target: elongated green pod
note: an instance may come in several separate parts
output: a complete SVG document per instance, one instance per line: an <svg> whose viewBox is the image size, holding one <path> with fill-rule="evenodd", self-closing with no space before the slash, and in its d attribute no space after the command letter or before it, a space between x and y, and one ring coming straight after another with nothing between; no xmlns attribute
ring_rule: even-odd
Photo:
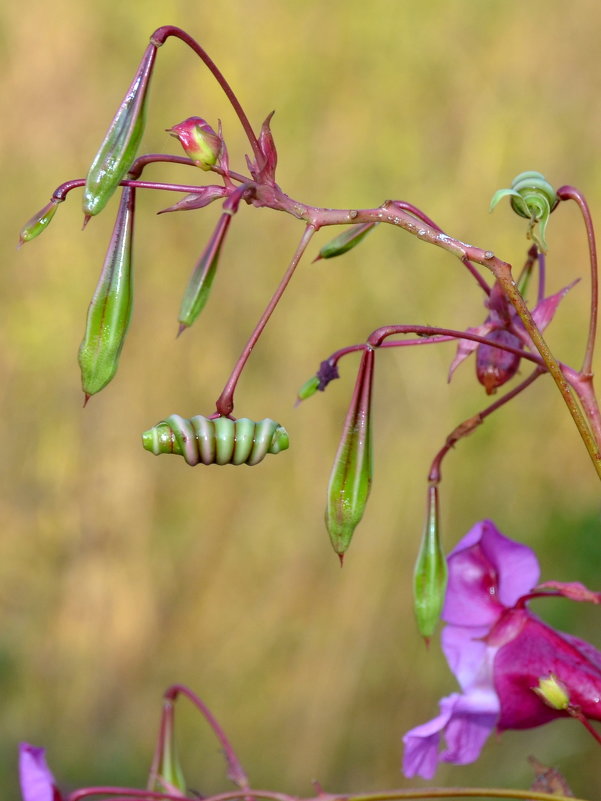
<svg viewBox="0 0 601 801"><path fill-rule="evenodd" d="M85 334L79 350L79 361L82 379L82 387L87 399L107 385L115 375L131 315L133 299L132 266L132 246L135 205L135 190L130 187L124 187L114 228L98 283L88 310Z"/></svg>
<svg viewBox="0 0 601 801"><path fill-rule="evenodd" d="M419 632L427 641L432 636L440 618L445 598L447 582L447 562L441 546L439 530L438 486L432 485L428 489L427 516L419 552L414 571L414 605L415 615Z"/></svg>
<svg viewBox="0 0 601 801"><path fill-rule="evenodd" d="M349 546L355 529L362 518L370 490L372 478L372 444L370 412L374 362L374 351L368 347L363 353L353 394L346 418L343 431L329 482L325 518L326 524L334 550L342 560Z"/></svg>
<svg viewBox="0 0 601 801"><path fill-rule="evenodd" d="M145 102L156 55L157 46L151 42L147 47L133 80L111 123L109 128L88 172L83 195L83 211L87 218L98 214L104 207L129 169L136 156L144 130L145 120Z"/></svg>
<svg viewBox="0 0 601 801"><path fill-rule="evenodd" d="M322 259L327 259L342 255L357 246L378 223L372 222L353 226L346 230L324 245L323 245L314 261Z"/></svg>
<svg viewBox="0 0 601 801"><path fill-rule="evenodd" d="M245 464L252 466L259 463L268 453L276 454L289 448L289 439L285 428L278 423L268 418L258 422L245 418L234 420L227 417L208 418L201 415L186 419L175 413L142 434L143 447L156 455L164 453L172 453L183 456L189 465L204 464L231 464L236 465Z"/></svg>
<svg viewBox="0 0 601 801"><path fill-rule="evenodd" d="M220 217L216 227L210 239L202 253L193 271L185 291L180 308L178 319L180 324L179 333L191 326L207 303L215 276L219 259L221 248L232 218L231 212L224 212Z"/></svg>
<svg viewBox="0 0 601 801"><path fill-rule="evenodd" d="M542 252L546 254L547 248L545 234L550 215L558 204L559 199L554 189L541 173L534 171L526 171L515 177L510 188L497 190L490 201L490 212L494 209L502 198L509 197L513 211L530 222L527 237L532 239ZM538 231L534 228L538 222Z"/></svg>

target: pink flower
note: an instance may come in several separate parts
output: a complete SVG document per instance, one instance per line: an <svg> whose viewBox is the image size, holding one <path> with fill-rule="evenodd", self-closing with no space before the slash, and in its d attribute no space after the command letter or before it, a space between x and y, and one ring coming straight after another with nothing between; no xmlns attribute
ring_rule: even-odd
<svg viewBox="0 0 601 801"><path fill-rule="evenodd" d="M62 801L62 797L55 783L54 777L47 765L44 749L32 746L26 743L21 743L19 751L19 774L21 790L23 801Z"/></svg>
<svg viewBox="0 0 601 801"><path fill-rule="evenodd" d="M439 761L465 765L476 760L489 734L494 730L531 728L577 711L591 720L601 720L601 652L582 640L552 629L528 610L526 603L539 578L539 565L532 550L507 538L498 531L492 522L484 520L473 527L448 556L449 581L442 618L447 624L442 633L443 651L462 691L441 699L439 717L409 731L403 739L405 747L403 769L407 776L434 777ZM601 603L601 594L591 592L581 585L553 582L538 589L536 595L561 595L569 599ZM563 705L555 703L539 689L544 686L547 679L567 701ZM443 736L447 747L439 750Z"/></svg>

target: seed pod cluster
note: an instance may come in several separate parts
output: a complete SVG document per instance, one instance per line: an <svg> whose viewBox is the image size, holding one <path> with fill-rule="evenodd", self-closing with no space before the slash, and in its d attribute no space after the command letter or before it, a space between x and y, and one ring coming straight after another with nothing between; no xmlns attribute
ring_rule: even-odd
<svg viewBox="0 0 601 801"><path fill-rule="evenodd" d="M204 464L235 465L246 464L250 466L257 464L269 453L276 454L289 448L289 439L285 428L278 423L268 418L255 422L246 418L234 420L227 417L208 418L198 414L188 420L175 413L142 434L143 447L156 455L164 453L174 453L183 456L189 465Z"/></svg>

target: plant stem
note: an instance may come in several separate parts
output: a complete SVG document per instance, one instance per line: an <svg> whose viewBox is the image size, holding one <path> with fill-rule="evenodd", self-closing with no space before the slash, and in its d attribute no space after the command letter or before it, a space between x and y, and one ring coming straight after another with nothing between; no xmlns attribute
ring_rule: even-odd
<svg viewBox="0 0 601 801"><path fill-rule="evenodd" d="M243 369L254 347L289 283L299 262L316 230L310 223L306 228L289 265L286 271L245 346L221 394L216 402L216 411L223 416L230 416L234 407L234 395L237 384Z"/></svg>
<svg viewBox="0 0 601 801"><path fill-rule="evenodd" d="M160 47L170 36L177 37L190 47L201 59L213 75L223 90L239 119L251 146L259 167L261 167L264 159L257 139L246 115L232 88L216 65L197 41L183 30L175 26L162 26L155 31L150 38L151 42Z"/></svg>
<svg viewBox="0 0 601 801"><path fill-rule="evenodd" d="M183 695L189 699L199 710L213 731L221 745L228 765L228 777L240 788L246 792L249 786L249 781L240 761L236 755L232 746L224 731L210 710L196 694L184 685L172 685L164 694L164 699L168 701L175 701L179 695Z"/></svg>
<svg viewBox="0 0 601 801"><path fill-rule="evenodd" d="M598 263L594 229L590 209L584 196L577 188L567 185L557 190L558 197L562 200L574 200L578 206L584 221L587 235L591 275L591 305L588 338L581 373L585 375L592 375L592 363L596 338L598 311L598 295L599 291L598 280Z"/></svg>
<svg viewBox="0 0 601 801"><path fill-rule="evenodd" d="M569 706L567 710L569 715L582 723L587 730L600 745L601 743L601 735L592 725L582 712L578 706Z"/></svg>
<svg viewBox="0 0 601 801"><path fill-rule="evenodd" d="M444 458L459 440L473 432L488 416L514 398L529 386L546 371L543 367L538 366L530 376L494 403L475 415L463 421L447 437L445 443L433 459L428 476L429 484L438 485L442 480L441 465Z"/></svg>

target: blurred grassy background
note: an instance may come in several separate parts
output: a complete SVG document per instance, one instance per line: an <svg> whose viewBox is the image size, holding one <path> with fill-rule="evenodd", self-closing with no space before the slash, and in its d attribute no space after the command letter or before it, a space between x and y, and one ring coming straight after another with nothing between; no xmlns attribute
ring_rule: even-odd
<svg viewBox="0 0 601 801"><path fill-rule="evenodd" d="M350 357L329 391L294 410L295 391L329 353L385 323L410 322L464 327L484 320L483 302L471 280L449 256L394 230L381 230L344 259L301 268L249 364L236 397L239 416L278 418L291 433L291 450L253 470L187 468L181 460L152 457L141 450L138 433L169 413L207 413L302 232L298 223L272 212L243 208L231 230L210 304L195 327L175 343L177 307L188 274L218 215L218 209L155 217L174 196L140 195L136 237L136 307L118 378L82 411L76 353L112 223L110 209L80 234L81 211L75 191L42 239L15 253L16 232L62 180L83 175L155 26L179 24L199 39L227 75L256 126L274 108L280 185L295 198L325 206L370 207L391 196L419 204L447 230L520 264L525 253L524 226L505 206L488 216L489 196L523 169L540 169L556 185L571 182L585 189L597 218L601 202L599 36L601 12L596 1L436 0L417 5L401 2L238 0L216 4L155 0L31 3L4 4L0 10L3 122L0 138L3 184L0 363L2 418L0 585L1 762L3 798L16 798L16 743L21 739L48 746L50 764L65 785L144 783L165 686L184 681L203 696L229 733L256 785L309 794L312 778L339 792L411 785L398 774L403 731L434 716L438 698L455 688L437 646L426 652L414 629L410 604L411 571L424 512L425 480L430 460L452 427L487 403L468 363L446 384L452 346L381 353L376 371L375 483L367 514L341 572L322 524L325 487L356 369ZM445 538L450 548L477 519L491 516L505 533L537 547L546 579L579 580L600 586L599 490L594 474L558 394L546 377L448 456L442 490ZM492 740L476 766L441 768L436 783L527 786L526 753L562 768L577 794L597 798L601 787L593 741L570 720ZM190 115L222 119L233 165L241 167L246 145L218 87L184 45L171 39L159 53L143 150L179 152L163 130ZM586 243L577 211L568 204L550 225L549 289L554 292L579 275L585 278L565 301L548 337L562 359L578 367L584 342L587 305ZM179 723L188 782L204 794L228 787L216 743L183 702ZM540 610L549 620L599 644L598 614L563 603ZM185 169L155 167L148 177L192 181Z"/></svg>

